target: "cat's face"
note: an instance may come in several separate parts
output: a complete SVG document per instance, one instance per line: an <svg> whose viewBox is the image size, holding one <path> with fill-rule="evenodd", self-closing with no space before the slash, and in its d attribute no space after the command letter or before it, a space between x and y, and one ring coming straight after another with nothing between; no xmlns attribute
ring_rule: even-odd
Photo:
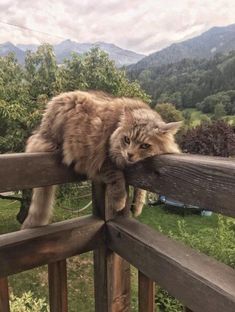
<svg viewBox="0 0 235 312"><path fill-rule="evenodd" d="M140 109L133 112L128 112L121 120L117 129L115 130L110 139L110 156L117 165L118 167L122 168L126 166L142 160L148 157L168 153L178 153L179 149L174 140L174 135L181 124L178 122L165 124L158 114L153 111L144 109Z"/></svg>

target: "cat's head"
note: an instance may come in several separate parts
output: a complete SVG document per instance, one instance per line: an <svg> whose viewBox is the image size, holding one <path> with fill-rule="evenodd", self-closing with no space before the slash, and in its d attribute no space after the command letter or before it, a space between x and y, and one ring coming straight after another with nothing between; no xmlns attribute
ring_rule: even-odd
<svg viewBox="0 0 235 312"><path fill-rule="evenodd" d="M142 160L148 157L156 155L172 153L180 153L179 148L174 139L174 135L180 127L181 122L176 122L166 123L163 121L158 113L152 110L143 108L132 110L124 110L117 128L110 137L110 146L109 153L111 158L120 169L126 166Z"/></svg>

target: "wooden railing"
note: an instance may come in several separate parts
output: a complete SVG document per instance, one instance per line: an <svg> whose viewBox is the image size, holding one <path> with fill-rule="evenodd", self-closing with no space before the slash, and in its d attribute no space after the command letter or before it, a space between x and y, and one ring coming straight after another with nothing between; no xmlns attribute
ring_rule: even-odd
<svg viewBox="0 0 235 312"><path fill-rule="evenodd" d="M125 312L130 311L130 263L139 270L139 312L155 312L155 301L154 282L161 286L185 305L185 311L204 312L235 312L235 271L231 268L191 249L157 232L129 217L128 204L123 213L118 215L111 211L105 195L105 185L95 183L92 190L93 204L93 215L61 222L43 227L0 235L0 312L9 312L8 276L20 272L43 265L48 264L50 312L69 312L67 300L67 285L66 258L93 250L94 258L95 312ZM145 161L127 169L125 173L128 184L166 195L179 200L231 216L235 216L235 162L229 159L183 155L171 155L156 157ZM73 172L62 165L58 156L50 154L13 154L0 156L0 192L78 181L85 178L76 176Z"/></svg>

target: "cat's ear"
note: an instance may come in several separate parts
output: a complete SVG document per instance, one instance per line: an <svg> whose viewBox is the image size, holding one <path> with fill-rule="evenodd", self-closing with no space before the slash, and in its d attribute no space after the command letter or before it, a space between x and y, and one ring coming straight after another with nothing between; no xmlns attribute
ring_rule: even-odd
<svg viewBox="0 0 235 312"><path fill-rule="evenodd" d="M182 121L178 121L180 122L173 122L161 124L158 129L158 132L161 133L167 133L176 134L180 127L181 127L182 123Z"/></svg>

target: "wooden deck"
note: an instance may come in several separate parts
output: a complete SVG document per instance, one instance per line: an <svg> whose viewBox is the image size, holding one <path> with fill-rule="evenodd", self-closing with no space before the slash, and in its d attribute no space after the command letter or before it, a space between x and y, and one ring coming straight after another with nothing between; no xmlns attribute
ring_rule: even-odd
<svg viewBox="0 0 235 312"><path fill-rule="evenodd" d="M0 312L10 312L7 276L46 264L48 265L50 312L65 312L69 311L67 300L67 285L66 258L93 250L94 258L95 312L124 312L131 311L130 302L131 291L130 282L130 264L136 267L139 271L139 312L155 312L155 291L154 282L168 291L185 305L185 311L204 312L235 312L235 270L215 260L165 236L142 224L129 216L127 203L125 210L120 214L110 211L105 192L105 184L93 184L93 215L61 222L39 228L32 229L6 234L0 236ZM229 159L184 155L166 155L153 158L128 168L125 173L128 184L163 194L178 200L230 216L235 216L235 161ZM22 154L0 155L0 192L10 191L54 184L66 183L84 180L86 178L77 176L69 169L60 164L60 159L57 155L49 154Z"/></svg>

